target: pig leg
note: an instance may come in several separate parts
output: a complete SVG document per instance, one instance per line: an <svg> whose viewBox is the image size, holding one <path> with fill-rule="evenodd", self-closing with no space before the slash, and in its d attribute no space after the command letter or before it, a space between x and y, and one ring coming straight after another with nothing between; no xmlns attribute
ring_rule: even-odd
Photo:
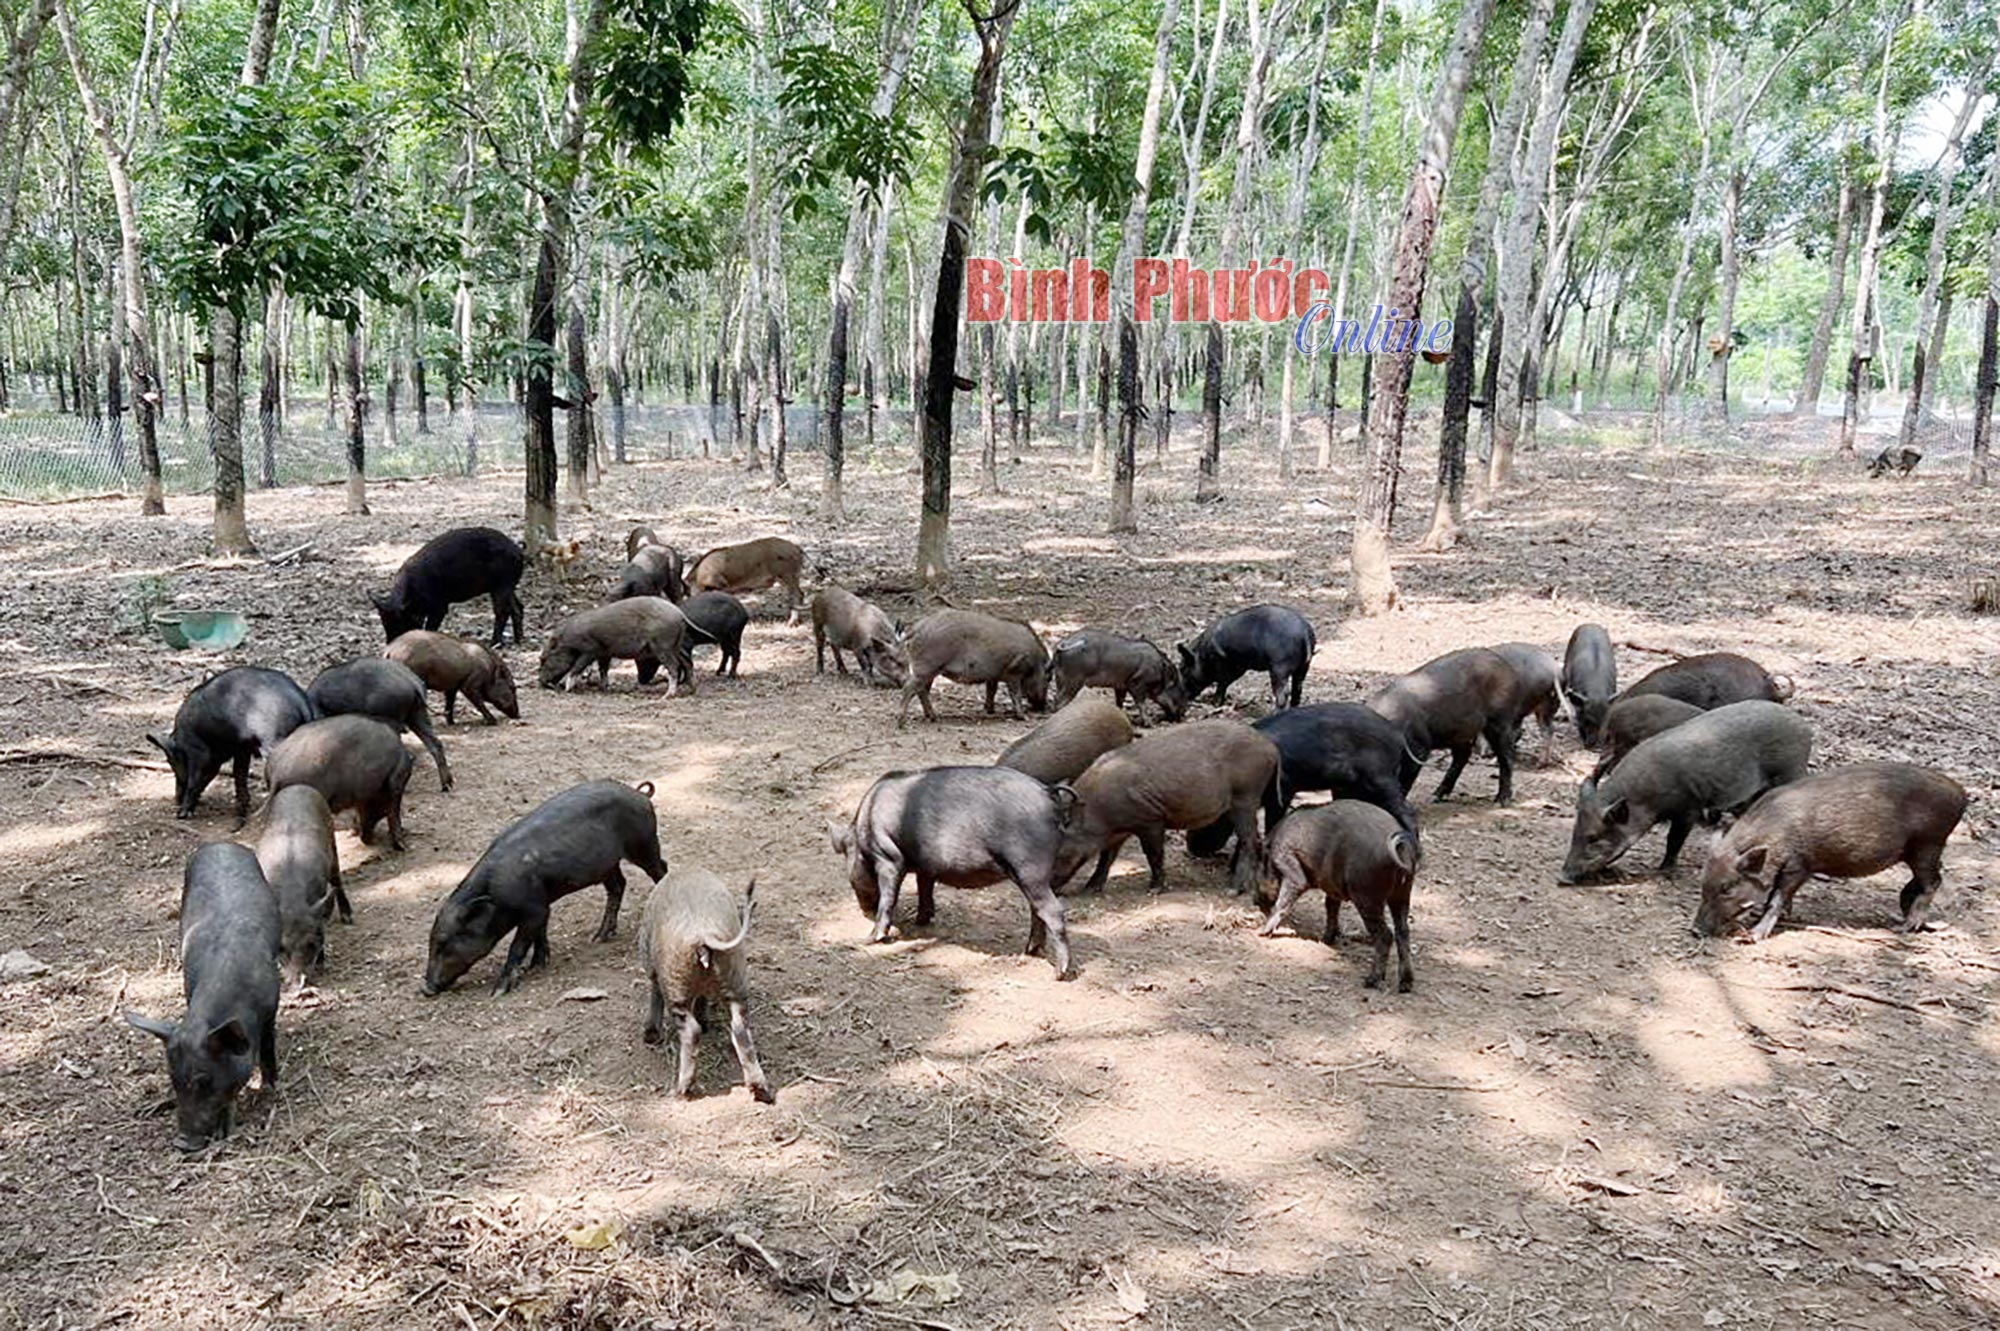
<svg viewBox="0 0 2000 1331"><path fill-rule="evenodd" d="M1456 745L1450 750L1452 757L1446 773L1433 794L1434 801L1442 801L1449 797L1471 756L1472 744Z"/></svg>
<svg viewBox="0 0 2000 1331"><path fill-rule="evenodd" d="M329 874L329 878L335 906L343 923L351 924L353 920L353 911L343 886L338 865L334 864Z"/></svg>
<svg viewBox="0 0 2000 1331"><path fill-rule="evenodd" d="M648 976L648 1010L642 1034L642 1041L648 1045L658 1045L664 1038L664 1022L666 1011L665 998L656 976Z"/></svg>
<svg viewBox="0 0 2000 1331"><path fill-rule="evenodd" d="M689 1097L695 1072L701 1024L691 1006L676 1007L674 1013L680 1035L675 1095L682 1098Z"/></svg>
<svg viewBox="0 0 2000 1331"><path fill-rule="evenodd" d="M1690 814L1683 813L1672 818L1669 823L1664 857L1660 867L1660 873L1671 875L1675 870L1679 854L1692 826L1693 819Z"/></svg>
<svg viewBox="0 0 2000 1331"><path fill-rule="evenodd" d="M1041 955L1048 951L1059 980L1072 980L1076 973L1072 964L1068 945L1065 909L1046 878L1015 875L1015 880L1031 907L1031 927L1025 951L1025 955Z"/></svg>
<svg viewBox="0 0 2000 1331"><path fill-rule="evenodd" d="M514 640L517 646L523 641L524 606L516 588L509 587L508 596ZM494 645L499 645L498 636Z"/></svg>
<svg viewBox="0 0 2000 1331"><path fill-rule="evenodd" d="M1326 897L1326 913L1322 936L1323 943L1330 947L1337 946L1340 938L1340 910L1345 898L1337 892L1327 892Z"/></svg>
<svg viewBox="0 0 2000 1331"><path fill-rule="evenodd" d="M1290 706L1297 707L1301 704L1303 686L1306 674L1309 667L1309 660L1301 663L1293 671L1290 683Z"/></svg>
<svg viewBox="0 0 2000 1331"><path fill-rule="evenodd" d="M250 804L249 785L249 772L250 756L247 751L239 750L233 760L232 772L236 801L236 814L239 824L246 820ZM214 776L211 772L209 780Z"/></svg>
<svg viewBox="0 0 2000 1331"><path fill-rule="evenodd" d="M1412 992L1414 985L1414 973L1409 944L1408 915L1408 899L1392 899L1388 905L1392 916L1399 971L1398 993ZM1329 916L1337 907L1336 899L1329 895Z"/></svg>
<svg viewBox="0 0 2000 1331"><path fill-rule="evenodd" d="M1390 927L1384 917L1383 902L1378 897L1364 904L1357 902L1357 911L1360 915L1374 946L1374 956L1370 971L1364 980L1364 988L1381 989L1386 972L1386 962L1392 939Z"/></svg>
<svg viewBox="0 0 2000 1331"><path fill-rule="evenodd" d="M1495 758L1499 774L1496 804L1510 804L1513 799L1513 770L1519 731L1518 727L1497 721L1485 728L1484 733Z"/></svg>
<svg viewBox="0 0 2000 1331"><path fill-rule="evenodd" d="M788 626L797 626L799 615L799 609L803 599L802 592L796 573L782 580L789 593L789 609Z"/></svg>
<svg viewBox="0 0 2000 1331"><path fill-rule="evenodd" d="M919 925L929 925L934 917L934 878L920 871L917 875L918 899L918 910L914 921Z"/></svg>
<svg viewBox="0 0 2000 1331"><path fill-rule="evenodd" d="M816 662L815 674L823 674L826 649L827 647L824 632L816 627L815 634ZM836 664L839 664L838 650L836 649ZM846 673L843 668L842 673Z"/></svg>
<svg viewBox="0 0 2000 1331"><path fill-rule="evenodd" d="M1911 933L1921 931L1926 925L1929 909L1941 882L1942 844L1921 847L1910 856L1907 862L1914 876L1901 892L1900 902L1903 914L1902 930Z"/></svg>
<svg viewBox="0 0 2000 1331"><path fill-rule="evenodd" d="M510 993L517 988L525 971L533 964L546 963L547 947L545 932L547 918L545 913L539 918L524 918L516 928L507 956L495 983L494 994L499 995Z"/></svg>
<svg viewBox="0 0 2000 1331"><path fill-rule="evenodd" d="M626 885L622 869L615 866L604 880L606 899L604 914L599 928L593 937L593 941L608 941L616 937L617 921Z"/></svg>
<svg viewBox="0 0 2000 1331"><path fill-rule="evenodd" d="M388 825L391 847L399 852L407 849L402 818L403 790L395 789L385 804L383 811Z"/></svg>
<svg viewBox="0 0 2000 1331"><path fill-rule="evenodd" d="M1272 710L1276 712L1286 709L1286 697L1287 671L1282 667L1274 666L1268 671L1272 696Z"/></svg>
<svg viewBox="0 0 2000 1331"><path fill-rule="evenodd" d="M874 864L878 890L878 902L874 927L869 940L872 944L889 941L893 931L893 916L905 870L893 862L883 858L877 858Z"/></svg>
<svg viewBox="0 0 2000 1331"><path fill-rule="evenodd" d="M1809 872L1790 859L1779 865L1775 870L1765 912L1751 931L1752 940L1761 942L1768 938L1782 918L1787 913L1796 890L1811 877Z"/></svg>
<svg viewBox="0 0 2000 1331"><path fill-rule="evenodd" d="M1081 890L1085 893L1101 893L1105 890L1109 867L1122 847L1126 838L1121 835L1107 842L1099 857L1098 862L1092 876Z"/></svg>
<svg viewBox="0 0 2000 1331"><path fill-rule="evenodd" d="M1257 804L1253 801L1243 801L1233 807L1230 816L1236 836L1236 845L1231 864L1231 880L1233 894L1241 895L1250 889L1252 879L1263 859L1263 848L1257 821Z"/></svg>
<svg viewBox="0 0 2000 1331"><path fill-rule="evenodd" d="M261 1088L267 1092L276 1089L279 1083L275 1021L265 1023L259 1038L259 1061L261 1076Z"/></svg>
<svg viewBox="0 0 2000 1331"><path fill-rule="evenodd" d="M448 725L455 724L455 704L457 696L457 689L445 689L444 694L444 702L445 718ZM479 709L484 715L484 708ZM469 693L468 700L472 701Z"/></svg>
<svg viewBox="0 0 2000 1331"><path fill-rule="evenodd" d="M1005 684L1009 698L1010 714L1013 719L1021 720L1026 718L1026 702L1018 681L1010 678ZM989 704L993 687L989 684Z"/></svg>
<svg viewBox="0 0 2000 1331"><path fill-rule="evenodd" d="M1279 871L1280 886L1275 901L1272 905L1267 919L1257 932L1262 937L1272 937L1285 924L1306 885L1305 879L1295 863L1287 862ZM1329 895L1329 919L1334 909L1333 898Z"/></svg>
<svg viewBox="0 0 2000 1331"><path fill-rule="evenodd" d="M498 724L498 719L488 707L484 699L476 695L468 693L467 700L479 713L483 725L494 726ZM452 705L452 695L447 695L447 722L452 723L451 709Z"/></svg>
<svg viewBox="0 0 2000 1331"><path fill-rule="evenodd" d="M984 710L987 715L995 715L996 694L998 686L998 681L988 681L984 687Z"/></svg>
<svg viewBox="0 0 2000 1331"><path fill-rule="evenodd" d="M1148 864L1149 875L1147 891L1151 894L1159 894L1165 890L1164 873L1165 828L1156 824L1138 829L1136 833Z"/></svg>
<svg viewBox="0 0 2000 1331"><path fill-rule="evenodd" d="M421 710L409 719L410 728L433 758L438 770L441 790L447 792L452 789L453 782L442 744L425 713Z"/></svg>
<svg viewBox="0 0 2000 1331"><path fill-rule="evenodd" d="M913 671L905 684L897 724L899 729L906 725L910 702L913 698L920 702L925 720L935 723L937 719L930 697L930 689L934 676L919 676Z"/></svg>
<svg viewBox="0 0 2000 1331"><path fill-rule="evenodd" d="M746 1001L732 998L729 1002L731 1039L743 1074L745 1086L759 1103L774 1103L775 1095L761 1066L747 1019Z"/></svg>

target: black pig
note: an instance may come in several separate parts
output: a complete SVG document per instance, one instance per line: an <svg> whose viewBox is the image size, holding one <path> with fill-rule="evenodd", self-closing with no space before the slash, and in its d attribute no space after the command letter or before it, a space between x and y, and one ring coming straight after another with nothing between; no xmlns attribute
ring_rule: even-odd
<svg viewBox="0 0 2000 1331"><path fill-rule="evenodd" d="M388 643L410 629L439 630L452 604L489 594L494 614L493 644L501 644L506 625L511 618L515 643L522 642L524 610L516 589L525 567L525 557L520 545L501 532L486 526L453 529L433 538L408 558L398 571L387 596L372 597Z"/></svg>
<svg viewBox="0 0 2000 1331"><path fill-rule="evenodd" d="M1228 687L1250 670L1263 670L1269 674L1274 711L1300 703L1304 681L1317 645L1312 625L1294 609L1265 603L1238 611L1216 620L1189 643L1177 644L1182 679L1189 697L1199 697L1204 690L1213 686L1217 704L1225 702Z"/></svg>
<svg viewBox="0 0 2000 1331"><path fill-rule="evenodd" d="M237 817L242 820L249 813L249 763L252 755L267 755L291 732L314 718L314 709L304 690L285 673L260 667L237 666L213 676L190 692L177 712L173 728L166 738L150 733L146 738L166 755L175 776L176 817L191 818L201 795L226 763L233 763Z"/></svg>
<svg viewBox="0 0 2000 1331"><path fill-rule="evenodd" d="M404 663L382 658L361 658L324 670L308 687L308 696L319 716L366 715L414 733L437 765L441 790L450 791L453 783L445 752L429 718L425 681Z"/></svg>

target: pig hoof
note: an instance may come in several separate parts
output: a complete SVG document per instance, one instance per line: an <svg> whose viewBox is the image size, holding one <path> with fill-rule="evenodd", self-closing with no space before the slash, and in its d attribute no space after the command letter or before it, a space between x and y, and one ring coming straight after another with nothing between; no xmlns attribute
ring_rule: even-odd
<svg viewBox="0 0 2000 1331"><path fill-rule="evenodd" d="M660 1028L649 1026L642 1031L642 1040L646 1045L655 1046L661 1043L664 1037Z"/></svg>
<svg viewBox="0 0 2000 1331"><path fill-rule="evenodd" d="M1412 976L1404 976L1399 980L1398 989L1398 993L1408 993L1413 992L1414 986L1414 981Z"/></svg>
<svg viewBox="0 0 2000 1331"><path fill-rule="evenodd" d="M748 1088L754 1100L760 1103L769 1104L775 1103L775 1093L768 1083L752 1083Z"/></svg>
<svg viewBox="0 0 2000 1331"><path fill-rule="evenodd" d="M1074 981L1078 975L1077 969L1073 966L1066 969L1057 971L1056 978L1059 982L1065 982Z"/></svg>
<svg viewBox="0 0 2000 1331"><path fill-rule="evenodd" d="M1381 990L1384 978L1380 975L1375 975L1371 974L1364 979L1364 988L1372 990Z"/></svg>

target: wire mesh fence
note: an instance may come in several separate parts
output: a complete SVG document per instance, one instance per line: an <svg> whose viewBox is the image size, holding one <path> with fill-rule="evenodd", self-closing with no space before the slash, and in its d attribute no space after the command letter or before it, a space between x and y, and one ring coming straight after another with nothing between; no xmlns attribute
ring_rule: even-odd
<svg viewBox="0 0 2000 1331"><path fill-rule="evenodd" d="M0 497L43 501L136 490L144 483L137 431L129 413L92 419L31 402L0 415ZM424 430L413 413L400 414L392 431L372 415L365 425L365 468L370 477L397 478L475 474L524 466L525 424L519 407L505 402L480 402L470 413L433 410ZM348 441L343 422L307 405L284 418L247 413L241 437L246 485L252 489L317 484L346 477ZM727 402L713 410L705 404L629 404L624 408L626 456L641 461L732 451L736 425ZM214 485L213 418L197 409L184 420L171 404L155 424L163 484L168 493L205 493ZM819 446L818 408L800 402L786 406L787 448L810 452ZM612 412L600 399L595 427L607 451L613 446ZM567 466L567 412L556 412L558 465Z"/></svg>

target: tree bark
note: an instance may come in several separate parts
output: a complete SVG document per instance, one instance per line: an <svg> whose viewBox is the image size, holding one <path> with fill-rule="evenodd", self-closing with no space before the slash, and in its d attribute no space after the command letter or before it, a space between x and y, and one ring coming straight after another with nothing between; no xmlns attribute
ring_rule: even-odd
<svg viewBox="0 0 2000 1331"><path fill-rule="evenodd" d="M1870 149L1877 155L1869 195L1869 209L1857 274L1855 306L1838 449L1842 456L1852 456L1858 428L1865 368L1874 356L1878 334L1875 322L1875 293L1888 191L1894 175L1894 160L1900 136L1901 121L1891 124L1888 100L1894 43L1904 15L1900 7L1891 23L1883 45Z"/></svg>
<svg viewBox="0 0 2000 1331"><path fill-rule="evenodd" d="M1724 188L1720 220L1721 238L1717 326L1709 341L1710 358L1708 363L1706 415L1713 423L1724 424L1729 420L1728 397L1728 366L1733 350L1734 310L1738 292L1740 269L1737 225L1745 173L1740 165L1730 172Z"/></svg>
<svg viewBox="0 0 2000 1331"><path fill-rule="evenodd" d="M981 49L972 84L965 120L944 199L943 230L924 381L919 450L922 467L922 503L916 553L916 574L920 583L934 587L949 579L952 561L950 546L951 456L959 320L969 228L979 176L987 152L990 119L1006 40L1022 0L1004 0L989 17L970 10Z"/></svg>
<svg viewBox="0 0 2000 1331"><path fill-rule="evenodd" d="M1989 449L1996 380L1996 361L2000 356L2000 315L2000 225L1995 227L1987 242L1987 278L1982 311L1980 349L1975 382L1972 433L1972 451L1969 480L1975 487L1985 487L1990 481ZM1989 172L1987 194L1988 210L2000 189L2000 171Z"/></svg>
<svg viewBox="0 0 2000 1331"><path fill-rule="evenodd" d="M1426 552L1442 552L1456 546L1462 535L1466 445L1477 353L1478 322L1501 198L1511 180L1515 153L1553 12L1554 0L1534 0L1523 25L1505 101L1489 135L1488 156L1463 257L1461 290L1454 313L1451 358L1447 365L1439 448L1439 470L1431 527L1418 547ZM1489 398L1483 414L1490 420L1493 409Z"/></svg>
<svg viewBox="0 0 2000 1331"><path fill-rule="evenodd" d="M1424 137L1405 203L1390 284L1391 304L1412 313L1421 309L1445 176L1471 73L1496 0L1466 0L1437 78ZM1366 423L1368 457L1357 500L1351 547L1351 588L1354 605L1362 614L1383 614L1395 604L1397 594L1388 554L1414 349L1379 354L1377 397ZM1577 6L1588 6L1593 0L1572 0Z"/></svg>
<svg viewBox="0 0 2000 1331"><path fill-rule="evenodd" d="M1336 278L1332 311L1335 318L1346 318L1356 239L1360 230L1366 166L1374 105L1373 90L1376 79L1386 4L1386 0L1376 0L1362 89L1362 103L1356 131L1356 152L1348 189L1348 208L1341 263ZM1319 469L1323 471L1331 467L1333 443L1337 432L1338 388L1338 352L1329 354L1327 428L1318 459Z"/></svg>
<svg viewBox="0 0 2000 1331"><path fill-rule="evenodd" d="M1854 208L1854 182L1852 170L1843 153L1841 162L1832 247L1828 264L1828 278L1793 409L1794 417L1816 416L1834 329L1843 303Z"/></svg>
<svg viewBox="0 0 2000 1331"><path fill-rule="evenodd" d="M589 510L589 485L594 443L593 391L589 382L586 320L578 284L573 284L570 293L566 342L567 365L566 386L569 405L566 415L566 443L569 501L576 509Z"/></svg>
<svg viewBox="0 0 2000 1331"><path fill-rule="evenodd" d="M1325 64L1330 43L1328 39L1334 12L1330 6L1324 13L1315 44L1314 64L1308 97L1307 129L1299 151L1286 201L1281 233L1285 237L1297 236L1300 227L1310 178L1320 152L1320 104ZM1289 350L1281 354L1280 389L1279 478L1289 480L1293 474L1295 355Z"/></svg>
<svg viewBox="0 0 2000 1331"><path fill-rule="evenodd" d="M1973 81L1973 91L1966 96L1956 117L1938 164L1932 230L1927 251L1924 282L1912 344L1912 363L1905 409L1899 428L1898 445L1906 448L1915 446L1924 409L1930 400L1929 382L1935 370L1929 362L1933 323L1941 322L1940 295L1948 238L1953 218L1953 185L1959 162L1959 146L1974 107L1983 99L1983 77Z"/></svg>

